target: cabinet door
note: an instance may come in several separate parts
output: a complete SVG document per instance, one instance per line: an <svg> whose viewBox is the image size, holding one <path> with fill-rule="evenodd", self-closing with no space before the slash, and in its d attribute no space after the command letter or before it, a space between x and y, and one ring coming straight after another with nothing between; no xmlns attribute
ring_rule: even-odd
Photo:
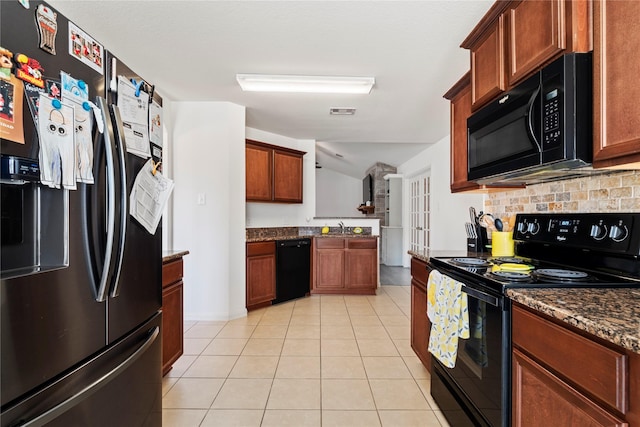
<svg viewBox="0 0 640 427"><path fill-rule="evenodd" d="M246 154L246 201L271 201L273 196L272 187L273 150L268 148L254 145L247 143L245 148Z"/></svg>
<svg viewBox="0 0 640 427"><path fill-rule="evenodd" d="M468 73L454 87L450 92L451 96L450 100L451 124L450 138L451 166L450 187L452 192L476 189L481 187L477 184L467 180L468 167L467 128L467 120L471 113L471 81ZM451 93L455 91L455 95Z"/></svg>
<svg viewBox="0 0 640 427"><path fill-rule="evenodd" d="M344 274L345 260L344 249L317 249L314 260L315 264L315 279L314 288L321 290L344 289Z"/></svg>
<svg viewBox="0 0 640 427"><path fill-rule="evenodd" d="M248 308L257 304L269 302L274 299L276 295L275 278L275 253L247 257L246 274L246 279L247 283L246 290L246 304Z"/></svg>
<svg viewBox="0 0 640 427"><path fill-rule="evenodd" d="M561 52L566 48L565 37L565 0L550 0L548 1L523 1L508 10L507 14L508 42L509 52L508 56L509 66L509 85L511 86L539 68L546 62Z"/></svg>
<svg viewBox="0 0 640 427"><path fill-rule="evenodd" d="M516 349L514 349L512 355L512 417L513 425L517 427L538 426L559 426L592 427L600 426L619 427L627 425L624 421L606 411L594 402L578 392L555 375Z"/></svg>
<svg viewBox="0 0 640 427"><path fill-rule="evenodd" d="M347 249L345 253L346 254L345 265L345 277L346 287L350 289L374 290L377 286L377 251L374 249Z"/></svg>
<svg viewBox="0 0 640 427"><path fill-rule="evenodd" d="M176 283L163 289L162 296L162 374L164 375L170 370L172 365L183 353L183 282L181 280Z"/></svg>
<svg viewBox="0 0 640 427"><path fill-rule="evenodd" d="M488 29L484 37L471 47L471 56L472 106L474 110L493 98L506 89L505 83L504 36L504 21L503 16L500 16L494 26Z"/></svg>
<svg viewBox="0 0 640 427"><path fill-rule="evenodd" d="M274 150L274 201L297 203L302 203L303 193L302 183L303 181L303 159L300 155Z"/></svg>
<svg viewBox="0 0 640 427"><path fill-rule="evenodd" d="M416 280L412 280L411 287L411 346L414 351L428 371L431 372L431 357L427 351L431 325L426 313L427 309L427 297L426 288Z"/></svg>
<svg viewBox="0 0 640 427"><path fill-rule="evenodd" d="M631 167L638 167L640 160L640 114L637 114L640 95L640 80L637 75L640 68L640 56L637 49L640 44L640 33L638 29L640 22L640 4L636 1L594 1L594 136L594 167L604 167L635 163Z"/></svg>

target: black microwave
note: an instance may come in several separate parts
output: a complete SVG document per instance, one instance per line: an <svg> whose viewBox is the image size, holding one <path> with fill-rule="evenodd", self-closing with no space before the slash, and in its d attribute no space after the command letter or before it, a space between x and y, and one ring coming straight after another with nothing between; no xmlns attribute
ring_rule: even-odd
<svg viewBox="0 0 640 427"><path fill-rule="evenodd" d="M592 53L570 53L559 58L496 100L481 109L467 119L468 143L468 180L484 184L528 184L566 178L593 172L591 167L593 138L592 119Z"/></svg>

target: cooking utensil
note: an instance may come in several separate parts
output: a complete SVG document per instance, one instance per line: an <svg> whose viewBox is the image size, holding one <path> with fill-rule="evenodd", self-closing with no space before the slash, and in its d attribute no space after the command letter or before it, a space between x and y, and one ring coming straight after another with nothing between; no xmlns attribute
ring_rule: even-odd
<svg viewBox="0 0 640 427"><path fill-rule="evenodd" d="M500 218L496 218L494 221L494 224L497 231L503 231L503 223L501 219Z"/></svg>
<svg viewBox="0 0 640 427"><path fill-rule="evenodd" d="M474 207L470 207L469 210L471 222L474 225L478 223L478 216L476 211Z"/></svg>

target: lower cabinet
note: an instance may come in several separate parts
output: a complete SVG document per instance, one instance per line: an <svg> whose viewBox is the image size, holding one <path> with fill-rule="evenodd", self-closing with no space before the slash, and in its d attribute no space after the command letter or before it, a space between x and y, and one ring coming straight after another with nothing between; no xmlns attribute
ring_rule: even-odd
<svg viewBox="0 0 640 427"><path fill-rule="evenodd" d="M163 264L162 275L162 309L163 313L162 318L162 372L163 376L171 370L173 364L183 353L184 348L183 342L183 261L182 258Z"/></svg>
<svg viewBox="0 0 640 427"><path fill-rule="evenodd" d="M311 294L329 293L342 294L375 294L378 280L378 263L377 238L334 238L315 238L313 244L313 280Z"/></svg>
<svg viewBox="0 0 640 427"><path fill-rule="evenodd" d="M640 425L640 371L640 355L592 337L585 332L572 329L514 303L512 318L512 425L517 426L636 426Z"/></svg>
<svg viewBox="0 0 640 427"><path fill-rule="evenodd" d="M275 241L267 242L254 242L246 244L246 309L251 310L269 305L276 296L276 250Z"/></svg>
<svg viewBox="0 0 640 427"><path fill-rule="evenodd" d="M412 277L411 286L411 347L428 371L431 372L431 357L427 350L431 325L427 315L427 283L429 271L426 262L416 258L412 258L411 263L411 273Z"/></svg>

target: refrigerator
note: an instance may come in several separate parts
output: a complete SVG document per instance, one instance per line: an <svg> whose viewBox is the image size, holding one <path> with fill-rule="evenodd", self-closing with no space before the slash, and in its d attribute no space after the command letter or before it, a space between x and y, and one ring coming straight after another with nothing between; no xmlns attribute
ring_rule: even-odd
<svg viewBox="0 0 640 427"><path fill-rule="evenodd" d="M162 230L160 225L152 235L128 213L129 199L136 175L147 160L127 152L117 101L117 93L110 84L114 76L122 76L140 83L142 79L101 45L96 45L102 53L91 66L70 55L70 25L90 36L90 30L68 20L44 2L32 1L1 1L0 47L38 61L44 77L59 78L60 70L85 83L104 123L104 133L100 133L95 121L92 130L94 184L78 182L76 190L50 188L39 182L37 170L40 146L36 124L25 95L13 91L11 119L22 101L23 144L3 137L1 141L2 177L0 184L2 191L2 278L0 282L0 426L161 426L161 286ZM145 81L142 86L161 106L161 99ZM154 150L155 161L160 159L159 150ZM54 15L55 22L46 21Z"/></svg>

